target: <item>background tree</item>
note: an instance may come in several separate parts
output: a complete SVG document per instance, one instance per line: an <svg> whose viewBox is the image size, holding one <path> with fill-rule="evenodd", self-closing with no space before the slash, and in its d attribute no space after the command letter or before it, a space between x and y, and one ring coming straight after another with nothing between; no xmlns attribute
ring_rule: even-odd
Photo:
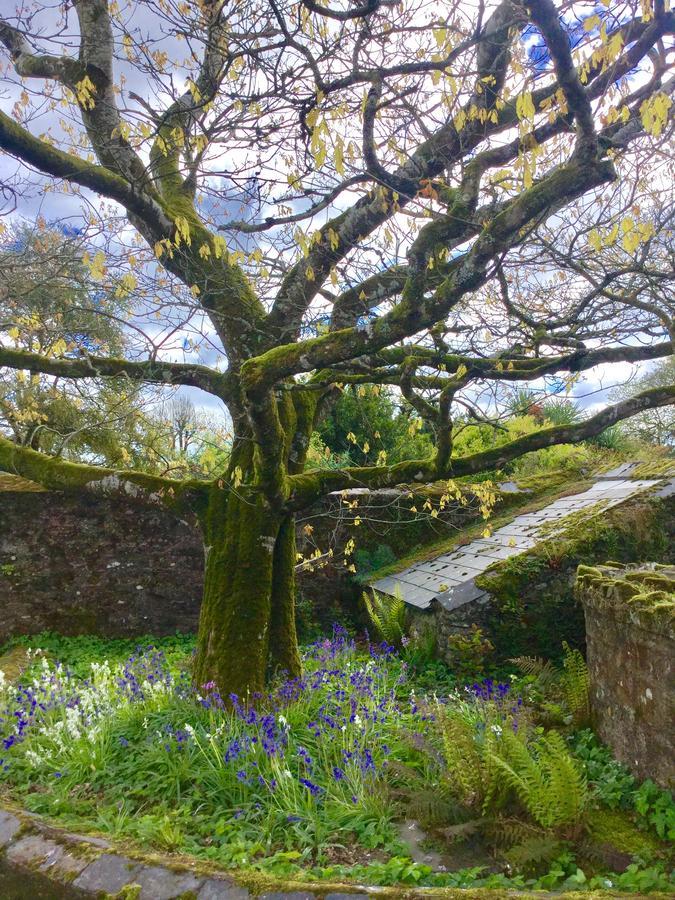
<svg viewBox="0 0 675 900"><path fill-rule="evenodd" d="M626 433L646 442L670 448L671 452L675 447L675 405L661 408L648 409L626 421L622 426ZM626 384L618 386L613 392L613 400L628 399L646 390L666 387L675 383L675 357L671 357L660 362L648 371Z"/></svg>
<svg viewBox="0 0 675 900"><path fill-rule="evenodd" d="M120 358L87 353L79 360L1 346L0 365L74 379L125 377L140 383L197 386L227 404L235 432L226 472L207 484L69 464L0 437L0 466L61 489L117 490L196 511L208 550L195 671L197 682L215 680L225 693L260 690L270 670L300 671L293 611L294 515L330 491L471 476L541 447L584 439L637 412L673 403L675 385L648 389L579 423L540 429L484 451L457 457L453 452L456 415L489 422L507 383L542 385L550 378L575 378L597 366L662 358L672 353L672 198L668 193L673 15L662 0L631 0L597 10L595 3L524 0L477 4L374 0L363 5L287 0L242 3L126 0L79 0L54 9L24 7L0 26L8 61L4 79L15 109L0 115L0 145L20 166L8 166L5 193L26 203L47 184L81 199L93 273L134 295L135 346ZM335 384L396 386L435 438L435 451L424 459L304 472L310 437ZM142 328L143 318L162 325Z"/></svg>
<svg viewBox="0 0 675 900"><path fill-rule="evenodd" d="M395 463L407 458L419 458L430 454L433 449L430 435L418 431L418 418L413 408L401 401L401 396L396 397L392 390L373 386L361 386L347 385L334 402L329 402L318 427L318 435L328 449L342 458L345 464L372 465L384 462Z"/></svg>
<svg viewBox="0 0 675 900"><path fill-rule="evenodd" d="M11 434L15 443L68 459L157 472L182 471L188 468L187 451L192 447L196 452L201 426L193 404L184 396L158 405L158 397L139 382L122 375L115 378L74 381L18 368L7 368L0 372L0 430ZM50 226L42 220L31 228L25 222L9 230L0 245L0 320L10 347L47 357L80 359L91 354L123 355L130 340L123 319L132 303L123 290L103 290L86 261L89 257L78 237L77 228Z"/></svg>

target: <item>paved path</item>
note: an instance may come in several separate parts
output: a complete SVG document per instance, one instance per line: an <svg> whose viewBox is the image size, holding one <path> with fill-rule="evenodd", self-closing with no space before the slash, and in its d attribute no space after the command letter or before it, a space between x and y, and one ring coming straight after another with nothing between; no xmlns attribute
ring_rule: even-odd
<svg viewBox="0 0 675 900"><path fill-rule="evenodd" d="M407 603L420 609L426 609L435 598L448 610L453 610L484 595L484 591L475 584L475 579L494 562L518 555L535 546L541 538L540 531L543 525L551 526L559 523L561 531L566 517L602 502L605 510L620 504L631 497L653 488L658 496L669 496L675 492L675 479L630 479L630 472L640 464L626 463L608 473L601 475L589 489L576 495L562 497L539 511L518 516L509 524L498 529L488 538L482 538L442 555L416 564L400 572L374 582L371 586L380 592L392 595L398 590Z"/></svg>

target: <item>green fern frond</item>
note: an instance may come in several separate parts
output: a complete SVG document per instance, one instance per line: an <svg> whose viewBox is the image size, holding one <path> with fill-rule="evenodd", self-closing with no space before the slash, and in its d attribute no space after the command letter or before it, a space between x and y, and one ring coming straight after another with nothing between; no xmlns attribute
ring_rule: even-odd
<svg viewBox="0 0 675 900"><path fill-rule="evenodd" d="M473 725L459 714L450 711L438 704L437 709L437 721L439 725L443 746L443 753L446 766L445 780L449 788L464 805L470 808L478 808L482 803L489 781L482 753L476 743Z"/></svg>
<svg viewBox="0 0 675 900"><path fill-rule="evenodd" d="M565 701L572 715L574 723L579 726L585 726L590 720L590 679L587 665L579 650L570 648L567 642L563 642L564 655L563 666L563 672L561 680Z"/></svg>
<svg viewBox="0 0 675 900"><path fill-rule="evenodd" d="M367 591L363 593L363 599L371 623L380 638L396 647L400 647L405 631L405 602L398 588L393 596L386 595L375 592L370 596Z"/></svg>
<svg viewBox="0 0 675 900"><path fill-rule="evenodd" d="M545 829L576 824L580 821L587 804L589 795L587 783L575 760L571 755L559 733L552 731L538 739L528 747L515 734L504 732L498 749L489 751L493 762L534 821Z"/></svg>
<svg viewBox="0 0 675 900"><path fill-rule="evenodd" d="M550 835L540 835L531 837L524 841L511 847L504 855L506 860L513 868L519 871L535 869L549 863L559 855L563 847L561 841Z"/></svg>
<svg viewBox="0 0 675 900"><path fill-rule="evenodd" d="M531 839L542 835L542 830L537 826L523 820L511 817L498 816L491 820L486 828L486 834L494 846L508 848Z"/></svg>
<svg viewBox="0 0 675 900"><path fill-rule="evenodd" d="M541 658L528 656L520 656L508 660L513 664L521 671L523 675L534 677L542 690L555 683L558 677L558 673L554 665L549 660L545 661Z"/></svg>

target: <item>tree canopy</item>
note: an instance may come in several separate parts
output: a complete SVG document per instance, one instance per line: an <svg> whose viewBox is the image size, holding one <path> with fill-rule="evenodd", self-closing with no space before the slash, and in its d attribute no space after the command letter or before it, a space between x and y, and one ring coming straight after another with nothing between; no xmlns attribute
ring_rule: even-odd
<svg viewBox="0 0 675 900"><path fill-rule="evenodd" d="M71 379L126 377L138 383L199 387L229 407L235 437L226 473L205 485L51 461L0 435L0 466L59 487L87 485L159 498L198 511L209 550L196 675L237 691L256 689L273 668L298 669L292 611L293 514L331 491L469 476L549 444L582 440L631 415L674 403L675 385L657 385L607 407L588 419L538 430L480 453L453 455L454 422L494 417L505 385L568 383L597 367L665 358L672 353L674 297L670 157L674 15L661 0L604 4L539 0L439 4L420 0L222 2L218 0L77 0L72 4L23 8L0 23L0 39L6 51L5 88L15 107L0 116L0 145L9 159L3 191L10 208L46 190L64 192L90 247L87 263L93 276L128 299L134 340L119 357L87 350L80 357L50 356L0 343L0 366ZM396 386L434 437L434 452L424 457L304 472L310 435L337 386Z"/></svg>

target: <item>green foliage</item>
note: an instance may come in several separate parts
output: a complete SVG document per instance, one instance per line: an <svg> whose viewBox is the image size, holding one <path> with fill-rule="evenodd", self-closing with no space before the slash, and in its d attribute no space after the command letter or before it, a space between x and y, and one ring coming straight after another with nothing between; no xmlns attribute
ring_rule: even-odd
<svg viewBox="0 0 675 900"><path fill-rule="evenodd" d="M405 623L406 613L405 602L398 589L393 597L373 591L372 593L364 592L362 596L370 622L375 630L378 637L395 647L400 647L405 633Z"/></svg>
<svg viewBox="0 0 675 900"><path fill-rule="evenodd" d="M630 863L624 872L609 876L597 876L589 881L589 888L610 888L623 892L632 892L640 895L657 891L672 895L674 886L673 881L662 865L643 867L635 863Z"/></svg>
<svg viewBox="0 0 675 900"><path fill-rule="evenodd" d="M557 666L550 660L527 656L515 657L510 660L527 678L527 689L528 699L538 710L543 721L571 724L581 727L588 723L590 716L590 701L589 697L590 681L587 665L579 650L571 648L567 642L562 641L563 653L562 666Z"/></svg>
<svg viewBox="0 0 675 900"><path fill-rule="evenodd" d="M544 828L578 827L581 822L589 802L589 793L586 778L558 732L552 731L539 737L528 746L519 736L505 729L498 747L489 749L490 759L504 777L536 824Z"/></svg>
<svg viewBox="0 0 675 900"><path fill-rule="evenodd" d="M572 717L572 722L579 727L587 724L590 718L590 678L587 665L579 650L571 648L567 642L563 642L564 655L563 660L563 671L560 679L564 702Z"/></svg>
<svg viewBox="0 0 675 900"><path fill-rule="evenodd" d="M57 660L75 674L84 678L90 673L92 664L98 664L104 659L113 664L122 663L133 654L151 647L157 648L163 653L172 669L186 669L195 647L195 635L177 633L173 635L161 637L141 636L134 638L106 638L96 635L64 636L53 632L45 631L32 636L19 636L12 639L0 649L0 654L16 647L32 648L42 651L41 655Z"/></svg>
<svg viewBox="0 0 675 900"><path fill-rule="evenodd" d="M641 820L655 831L659 838L670 841L675 841L675 803L671 791L667 791L660 788L650 780L646 780L634 794L633 798L635 809Z"/></svg>
<svg viewBox="0 0 675 900"><path fill-rule="evenodd" d="M403 656L406 662L416 670L428 668L437 662L437 634L434 624L429 621L418 621L413 626L408 637L403 641L404 647Z"/></svg>
<svg viewBox="0 0 675 900"><path fill-rule="evenodd" d="M624 766L615 760L610 750L598 740L595 734L589 729L584 729L575 733L570 740L572 751L583 767L584 772L598 802L610 810L632 808L636 781Z"/></svg>
<svg viewBox="0 0 675 900"><path fill-rule="evenodd" d="M486 637L482 629L474 623L467 633L453 633L448 638L448 643L451 653L451 667L457 677L460 681L477 676L485 671L486 658L492 653L494 647L490 640Z"/></svg>
<svg viewBox="0 0 675 900"><path fill-rule="evenodd" d="M570 740L573 753L581 762L595 798L602 806L612 810L629 810L635 813L638 826L655 834L660 840L675 841L675 803L672 792L661 788L649 779L638 786L635 778L622 764L615 760L609 748L602 744L589 728L574 733Z"/></svg>
<svg viewBox="0 0 675 900"><path fill-rule="evenodd" d="M628 434L622 425L618 424L609 427L593 438L589 439L589 443L605 449L620 452L625 452L629 450L631 446L631 442Z"/></svg>
<svg viewBox="0 0 675 900"><path fill-rule="evenodd" d="M142 701L110 702L118 676L125 679L124 660L138 645L163 647L175 678L188 670L194 640L181 636L136 642L89 637L65 638L45 632L38 638L12 641L14 647L40 646L48 656L63 659L74 672L84 706L100 718L79 722L55 709L46 712L44 725L12 751L9 769L2 773L7 788L22 805L74 828L86 828L170 852L187 853L226 866L256 866L279 876L359 879L362 883L439 887L562 890L609 887L641 893L669 888L669 880L647 834L638 848L644 864L631 866L622 876L598 872L597 861L588 872L582 852L589 838L575 842L585 826L589 800L628 796L631 814L647 829L667 837L672 831L672 797L648 782L637 792L630 777L620 787L609 754L587 730L570 738L574 760L559 735L533 733L527 714L509 692L454 692L433 707L421 696L411 701L401 658L362 656L348 639L322 657L329 640L316 643L306 659L308 682L316 681L316 688L276 708L270 724L289 741L282 757L255 749L255 766L244 779L242 758L224 759L248 732L243 717L201 705L183 691L167 691L160 680ZM512 875L492 874L484 866L439 873L410 859L397 835L396 820L403 810L454 841L487 840L496 856L510 865ZM345 700L346 727L339 740L320 740L314 732L322 714L336 715L336 697L347 692L354 676L367 682L354 722L349 722L349 696ZM377 862L340 867L328 862L346 849L351 852L379 850ZM345 762L342 749L358 752L368 746L381 776ZM28 682L43 675L40 657L26 674ZM326 663L345 679L338 685L326 678ZM308 778L321 789L315 797L297 779ZM547 669L542 661L530 663L531 677ZM58 688L57 671L50 662L49 683ZM66 742L60 738L63 728L74 729ZM259 780L277 784L271 792ZM99 666L106 655L113 667Z"/></svg>
<svg viewBox="0 0 675 900"><path fill-rule="evenodd" d="M558 397L546 401L543 405L543 416L547 422L553 425L569 425L578 422L582 417L582 410L579 404L574 401L567 399Z"/></svg>
<svg viewBox="0 0 675 900"><path fill-rule="evenodd" d="M514 417L520 417L529 416L541 420L543 413L543 407L538 394L534 391L527 388L518 388L512 389L508 398L506 406Z"/></svg>
<svg viewBox="0 0 675 900"><path fill-rule="evenodd" d="M354 553L354 561L356 566L357 572L354 577L357 582L362 583L367 583L370 577L370 573L378 570L395 562L397 558L391 547L387 544L378 543L373 549L357 548Z"/></svg>
<svg viewBox="0 0 675 900"><path fill-rule="evenodd" d="M458 710L437 704L436 711L437 722L442 740L442 746L445 768L444 779L463 806L478 813L482 810L486 800L492 793L491 773L495 770L490 766L482 745L478 742L474 723Z"/></svg>
<svg viewBox="0 0 675 900"><path fill-rule="evenodd" d="M653 458L655 445L670 449L671 455L675 444L675 411L672 405L659 409L646 410L624 422L621 427L626 434L648 445L649 455ZM675 383L675 355L658 362L637 378L611 392L610 399L615 400L626 399L642 391Z"/></svg>
<svg viewBox="0 0 675 900"><path fill-rule="evenodd" d="M359 387L347 386L331 406L317 430L321 442L330 451L330 455L324 455L325 465L318 460L317 467L331 467L331 456L343 464L374 465L383 451L386 455L386 462L393 463L407 459L424 458L431 455L432 443L430 435L417 427L417 417L392 391L375 386Z"/></svg>

